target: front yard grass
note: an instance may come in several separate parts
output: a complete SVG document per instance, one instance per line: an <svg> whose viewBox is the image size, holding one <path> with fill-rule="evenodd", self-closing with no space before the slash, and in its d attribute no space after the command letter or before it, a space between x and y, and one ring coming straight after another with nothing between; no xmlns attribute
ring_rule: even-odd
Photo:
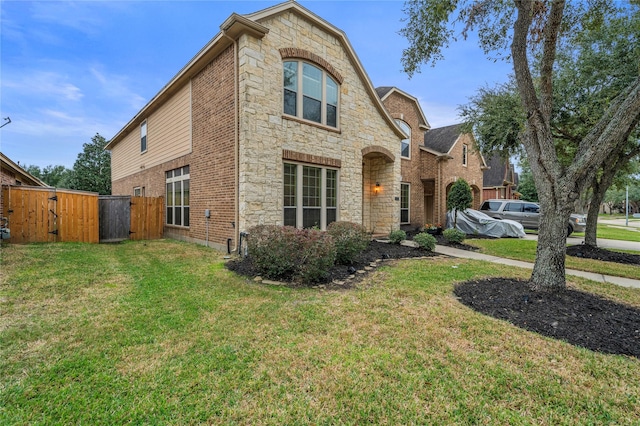
<svg viewBox="0 0 640 426"><path fill-rule="evenodd" d="M465 243L480 248L482 253L490 255L533 263L535 261L537 242L532 240L510 239L506 238L498 239L470 239L465 240ZM591 259L566 256L565 261L565 267L569 269L575 269L584 271L629 278L634 279L640 279L640 266L600 261Z"/></svg>
<svg viewBox="0 0 640 426"><path fill-rule="evenodd" d="M487 317L462 305L452 294L454 283L492 276L529 277L530 271L475 261L442 258L402 261L378 269L352 290L337 291L260 285L225 270L221 254L193 244L161 240L105 245L63 243L3 246L0 298L0 424L447 424L634 424L640 417L640 360L631 357L600 354L519 329L506 322ZM640 291L570 277L570 285L640 308Z"/></svg>
<svg viewBox="0 0 640 426"><path fill-rule="evenodd" d="M597 238L637 242L640 243L640 229L628 227L629 228L604 224L598 224L597 231ZM579 233L577 232L570 235L573 237L579 237L584 238L584 232Z"/></svg>

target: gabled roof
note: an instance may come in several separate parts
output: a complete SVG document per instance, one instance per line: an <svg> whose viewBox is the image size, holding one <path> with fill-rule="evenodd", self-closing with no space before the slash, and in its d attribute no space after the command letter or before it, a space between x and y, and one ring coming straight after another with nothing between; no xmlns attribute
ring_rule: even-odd
<svg viewBox="0 0 640 426"><path fill-rule="evenodd" d="M50 187L48 185L38 178L34 176L15 163L0 151L0 163L2 167L7 169L20 176L24 184L35 186Z"/></svg>
<svg viewBox="0 0 640 426"><path fill-rule="evenodd" d="M375 89L378 96L382 102L394 93L396 93L406 98L415 103L419 113L420 122L419 125L422 130L428 130L432 127L429 124L417 98L401 90L396 87L388 86L383 86Z"/></svg>
<svg viewBox="0 0 640 426"><path fill-rule="evenodd" d="M514 171L514 169L509 160L505 160L497 153L491 156L488 162L489 169L484 171L483 178L483 187L498 187L505 186L505 184L515 184L517 181L517 175Z"/></svg>
<svg viewBox="0 0 640 426"><path fill-rule="evenodd" d="M262 38L269 32L268 28L259 23L266 19L290 11L296 13L313 22L314 25L331 34L341 41L356 71L363 81L366 89L380 113L399 138L405 138L404 134L384 107L380 99L377 95L370 79L344 32L302 6L293 0L284 2L251 14L241 15L234 13L222 23L220 27L221 31L190 60L160 91L136 115L132 120L128 123L110 140L105 149L111 149L131 131L141 124L151 113L157 109L188 81L243 34L248 33L257 38Z"/></svg>
<svg viewBox="0 0 640 426"><path fill-rule="evenodd" d="M425 147L443 153L449 153L462 133L462 128L463 124L456 124L454 125L433 129L431 129L425 133L424 142Z"/></svg>

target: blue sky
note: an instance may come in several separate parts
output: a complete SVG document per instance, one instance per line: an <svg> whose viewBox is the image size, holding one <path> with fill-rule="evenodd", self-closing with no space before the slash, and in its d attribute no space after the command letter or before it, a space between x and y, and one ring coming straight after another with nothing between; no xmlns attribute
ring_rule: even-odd
<svg viewBox="0 0 640 426"><path fill-rule="evenodd" d="M0 130L0 152L23 165L62 165L71 168L82 148L98 132L109 141L219 30L219 25L232 13L251 13L279 3L275 1L52 1L34 2L1 0L0 118L10 117L12 122ZM401 70L401 54L407 43L397 32L403 27L403 1L339 1L303 0L299 3L344 31L347 35L375 87L395 86L417 97L432 127L439 127L459 122L457 106L464 104L481 87L503 82L512 71L510 63L488 61L475 41L457 42L445 51L445 60L432 67L426 65L411 80Z"/></svg>

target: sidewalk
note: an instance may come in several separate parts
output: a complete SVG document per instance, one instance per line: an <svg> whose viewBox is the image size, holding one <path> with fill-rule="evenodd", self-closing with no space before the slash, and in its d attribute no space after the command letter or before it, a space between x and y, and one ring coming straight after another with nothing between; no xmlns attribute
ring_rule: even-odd
<svg viewBox="0 0 640 426"><path fill-rule="evenodd" d="M467 250L463 250L441 245L436 245L434 252L453 257L464 258L487 261L504 265L509 265L529 269L533 269L533 263L526 262L498 257ZM612 276L589 272L570 269L566 269L566 274L586 278L594 281L610 283L625 287L640 288L640 280Z"/></svg>

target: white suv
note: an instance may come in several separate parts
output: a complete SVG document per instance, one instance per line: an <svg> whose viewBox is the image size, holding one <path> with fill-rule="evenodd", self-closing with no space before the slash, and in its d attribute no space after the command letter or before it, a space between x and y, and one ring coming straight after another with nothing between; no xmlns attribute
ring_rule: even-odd
<svg viewBox="0 0 640 426"><path fill-rule="evenodd" d="M497 219L509 219L521 223L525 229L539 229L539 223L540 206L536 203L518 200L492 199L483 202L480 208L481 211L490 216ZM586 227L586 215L572 214L567 225L567 236L574 232L583 232Z"/></svg>

